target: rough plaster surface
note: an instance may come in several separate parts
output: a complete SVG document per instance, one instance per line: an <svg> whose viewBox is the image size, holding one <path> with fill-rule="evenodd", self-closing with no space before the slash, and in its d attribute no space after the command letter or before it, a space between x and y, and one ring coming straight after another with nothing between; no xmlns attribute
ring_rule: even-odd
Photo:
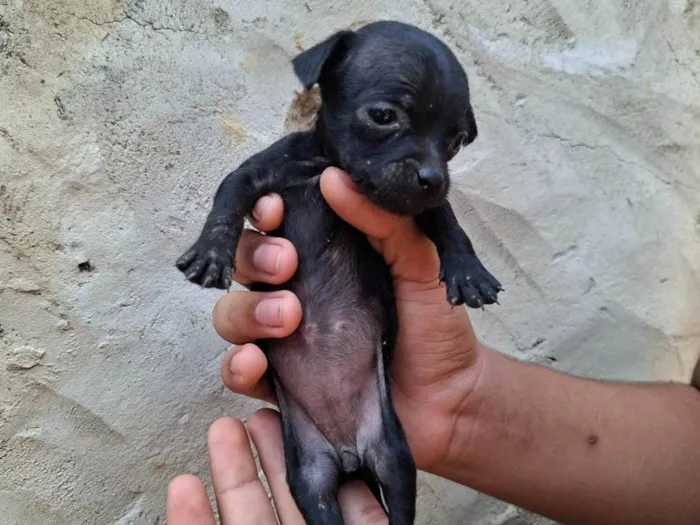
<svg viewBox="0 0 700 525"><path fill-rule="evenodd" d="M690 375L700 337L700 3L695 0L531 0L467 1L429 0L320 2L207 0L0 0L0 517L2 524L162 524L167 479L183 471L208 476L204 437L208 423L224 413L244 417L257 405L224 391L218 369L225 346L210 327L210 310L219 293L186 285L171 263L197 235L215 188L226 171L279 136L296 83L288 62L293 54L326 36L330 31L380 18L397 18L435 31L453 46L470 73L481 138L454 162L454 202L483 259L508 289L499 307L472 314L481 338L507 353L580 374L619 379L685 379ZM541 524L514 508L426 475L420 485L420 523Z"/></svg>

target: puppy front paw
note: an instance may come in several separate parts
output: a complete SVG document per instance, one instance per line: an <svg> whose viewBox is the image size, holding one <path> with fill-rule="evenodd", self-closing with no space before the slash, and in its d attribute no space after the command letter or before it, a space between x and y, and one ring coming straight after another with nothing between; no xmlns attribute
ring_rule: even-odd
<svg viewBox="0 0 700 525"><path fill-rule="evenodd" d="M441 262L440 281L446 283L448 301L454 306L464 304L472 308L481 308L485 305L497 303L498 292L503 291L501 284L487 271L477 257L471 254L462 254L462 256L450 257Z"/></svg>
<svg viewBox="0 0 700 525"><path fill-rule="evenodd" d="M234 268L233 253L229 245L216 240L200 237L198 241L184 254L176 262L176 267L185 275L188 280L205 288L213 287L227 290L231 284L231 275Z"/></svg>

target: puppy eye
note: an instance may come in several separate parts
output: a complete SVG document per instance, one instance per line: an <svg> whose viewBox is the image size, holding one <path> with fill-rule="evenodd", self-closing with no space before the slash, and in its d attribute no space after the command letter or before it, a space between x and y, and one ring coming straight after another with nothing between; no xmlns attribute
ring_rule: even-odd
<svg viewBox="0 0 700 525"><path fill-rule="evenodd" d="M397 122L397 116L396 112L392 109L384 108L371 108L367 111L369 116L375 124L382 126L388 126L393 124Z"/></svg>
<svg viewBox="0 0 700 525"><path fill-rule="evenodd" d="M454 158L461 149L466 141L466 134L460 133L451 139L447 146L447 152L448 160Z"/></svg>

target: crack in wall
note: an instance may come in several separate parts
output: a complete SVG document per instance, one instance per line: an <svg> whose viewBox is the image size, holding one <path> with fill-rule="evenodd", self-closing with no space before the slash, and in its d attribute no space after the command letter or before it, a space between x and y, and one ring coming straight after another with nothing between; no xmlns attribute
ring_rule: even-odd
<svg viewBox="0 0 700 525"><path fill-rule="evenodd" d="M210 32L197 30L189 28L179 28L160 25L152 21L143 21L139 20L131 14L125 12L122 18L100 22L88 17L75 14L72 15L79 20L85 21L95 26L100 27L119 25L127 21L130 21L142 28L149 29L156 32L184 33L198 35L208 35L213 34Z"/></svg>

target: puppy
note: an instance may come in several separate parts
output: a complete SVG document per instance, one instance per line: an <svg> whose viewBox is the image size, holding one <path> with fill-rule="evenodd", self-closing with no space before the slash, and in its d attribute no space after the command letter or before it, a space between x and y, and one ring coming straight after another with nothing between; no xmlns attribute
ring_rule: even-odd
<svg viewBox="0 0 700 525"><path fill-rule="evenodd" d="M244 162L221 183L198 241L175 263L188 279L205 287L228 288L244 220L259 197L277 191L285 201L284 224L271 234L289 239L298 251L298 271L284 287L299 296L304 316L299 329L287 339L258 341L268 357L270 378L278 399L282 423L289 488L308 525L339 525L343 523L336 495L340 482L358 475L378 491L392 525L411 525L415 519L416 467L391 400L389 372L398 329L392 278L387 265L362 234L338 218L323 200L319 187L320 173L329 166L341 166L372 202L393 213L414 217L420 229L435 243L440 259L440 279L446 283L447 301L477 307L496 302L501 285L482 265L446 199L449 189L448 160L477 137L477 127L470 102L467 75L452 52L437 38L413 26L388 21L369 24L355 32L341 31L293 59L294 71L307 91L319 84L322 102L313 131L292 133ZM281 287L258 285L256 290L273 290Z"/></svg>

